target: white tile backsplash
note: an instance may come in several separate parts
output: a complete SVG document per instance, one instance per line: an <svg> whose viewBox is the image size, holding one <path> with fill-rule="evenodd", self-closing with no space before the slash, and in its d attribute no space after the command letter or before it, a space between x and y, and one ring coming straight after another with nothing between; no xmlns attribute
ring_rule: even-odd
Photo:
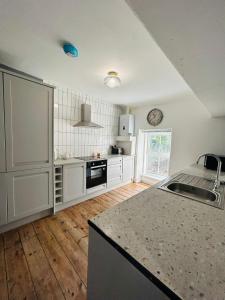
<svg viewBox="0 0 225 300"><path fill-rule="evenodd" d="M119 106L104 102L103 100L95 99L89 96L76 93L69 89L55 88L55 103L58 103L58 108L54 108L54 147L58 156L65 155L65 154L78 157L81 156L89 156L98 152L105 154L109 153L110 145L115 144L115 138L118 134L119 116L121 113L121 109ZM73 127L72 125L80 120L81 114L81 103L86 103L92 105L92 121L104 127L99 129L89 128L83 128Z"/></svg>

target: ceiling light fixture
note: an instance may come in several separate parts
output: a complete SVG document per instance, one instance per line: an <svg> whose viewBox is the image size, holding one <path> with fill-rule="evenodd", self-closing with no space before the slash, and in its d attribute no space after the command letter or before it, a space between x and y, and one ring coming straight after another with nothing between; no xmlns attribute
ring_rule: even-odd
<svg viewBox="0 0 225 300"><path fill-rule="evenodd" d="M104 79L104 83L107 87L111 88L118 87L121 85L121 81L119 77L117 72L114 71L110 71Z"/></svg>

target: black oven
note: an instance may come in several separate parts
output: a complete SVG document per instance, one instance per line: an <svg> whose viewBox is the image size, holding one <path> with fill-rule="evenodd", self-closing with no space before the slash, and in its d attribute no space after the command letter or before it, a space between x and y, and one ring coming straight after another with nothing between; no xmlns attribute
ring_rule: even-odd
<svg viewBox="0 0 225 300"><path fill-rule="evenodd" d="M107 179L107 160L97 160L95 161L88 161L86 164L86 186L87 190L89 188L95 187L102 184L106 183Z"/></svg>

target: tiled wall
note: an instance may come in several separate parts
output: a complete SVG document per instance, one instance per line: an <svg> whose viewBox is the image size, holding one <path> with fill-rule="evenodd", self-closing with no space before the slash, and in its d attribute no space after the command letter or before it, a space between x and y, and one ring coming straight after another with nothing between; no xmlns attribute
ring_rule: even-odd
<svg viewBox="0 0 225 300"><path fill-rule="evenodd" d="M93 99L92 97L76 93L68 89L57 88L55 91L55 103L57 107L54 108L54 144L55 152L58 157L65 154L76 157L83 156L89 156L100 151L101 154L105 154L109 153L110 145L115 144L115 138L118 134L119 115L121 114L121 109L119 106L108 103L98 99ZM104 127L99 129L89 128L74 128L72 125L80 120L81 114L81 104L83 103L91 104L92 110L92 121Z"/></svg>

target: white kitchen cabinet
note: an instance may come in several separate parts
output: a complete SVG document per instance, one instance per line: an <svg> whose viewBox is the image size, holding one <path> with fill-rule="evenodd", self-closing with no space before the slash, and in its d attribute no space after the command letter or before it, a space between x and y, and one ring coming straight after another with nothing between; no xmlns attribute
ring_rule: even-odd
<svg viewBox="0 0 225 300"><path fill-rule="evenodd" d="M3 75L1 71L0 74L0 172L5 172L6 168L5 159L5 136L4 119L4 112L3 95Z"/></svg>
<svg viewBox="0 0 225 300"><path fill-rule="evenodd" d="M6 178L6 174L4 173L0 173L0 226L6 224L7 222L7 193Z"/></svg>
<svg viewBox="0 0 225 300"><path fill-rule="evenodd" d="M63 202L68 202L74 200L83 196L86 194L86 164L84 163L80 163L82 164L76 163L78 164L64 165L63 168Z"/></svg>
<svg viewBox="0 0 225 300"><path fill-rule="evenodd" d="M126 182L133 181L134 171L134 158L131 156L126 156L128 157L123 157L123 182Z"/></svg>
<svg viewBox="0 0 225 300"><path fill-rule="evenodd" d="M116 158L112 158L108 159L107 170L107 187L110 188L119 184L122 182L122 157L114 157Z"/></svg>
<svg viewBox="0 0 225 300"><path fill-rule="evenodd" d="M53 207L53 200L52 177L52 168L41 168L39 169L30 170L22 171L10 172L6 173L7 182L8 212L8 222L15 221L34 214L47 209Z"/></svg>
<svg viewBox="0 0 225 300"><path fill-rule="evenodd" d="M122 164L114 164L116 165L112 165L108 166L107 175L108 180L112 180L112 179L120 177L122 174Z"/></svg>
<svg viewBox="0 0 225 300"><path fill-rule="evenodd" d="M6 141L6 157L7 171L23 170L44 167L52 166L53 159L52 154L52 130L53 100L53 88L25 79L9 74L3 73L4 91L5 119Z"/></svg>
<svg viewBox="0 0 225 300"><path fill-rule="evenodd" d="M108 159L107 161L107 165L110 166L111 165L122 164L122 156L118 157L113 157Z"/></svg>

